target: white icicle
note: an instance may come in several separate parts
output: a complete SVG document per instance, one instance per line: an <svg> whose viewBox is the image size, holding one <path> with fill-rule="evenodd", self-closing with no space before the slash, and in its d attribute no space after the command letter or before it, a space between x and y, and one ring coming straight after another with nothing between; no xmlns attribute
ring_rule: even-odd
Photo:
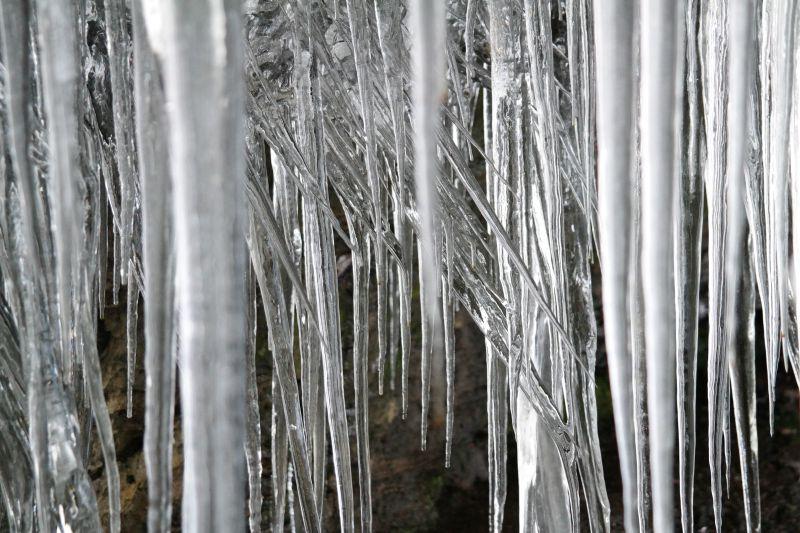
<svg viewBox="0 0 800 533"><path fill-rule="evenodd" d="M245 346L244 233L240 206L244 197L243 54L241 48L241 5L233 0L186 1L163 4L161 13L145 10L146 23L164 25L163 48L156 48L164 63L165 94L169 104L171 165L174 196L177 300L180 311L179 321L182 357L181 392L184 438L183 529L192 532L244 529L244 436Z"/></svg>
<svg viewBox="0 0 800 533"><path fill-rule="evenodd" d="M649 4L641 10L641 120L642 202L642 281L644 305L648 411L649 420L659 422L650 424L650 448L653 501L653 527L656 532L673 531L672 474L674 449L675 393L675 378L674 352L675 328L672 231L663 231L673 220L673 196L678 168L675 145L678 139L679 124L676 120L681 104L682 81L678 82L679 42L682 38L683 16L682 2L659 0Z"/></svg>
<svg viewBox="0 0 800 533"><path fill-rule="evenodd" d="M436 132L439 127L439 103L444 82L445 20L444 3L421 0L411 0L410 5L412 75L414 143L415 164L416 204L421 226L418 252L421 278L425 278L422 292L423 328L427 328L430 343L427 348L423 345L422 360L422 443L424 447L426 437L430 390L430 376L431 358L443 353L440 348L442 340L440 306L438 302L438 294L440 275L440 256L436 243L438 201L437 196L438 166L436 150Z"/></svg>
<svg viewBox="0 0 800 533"><path fill-rule="evenodd" d="M626 531L638 531L635 445L634 441L632 387L632 361L628 338L628 269L630 261L631 188L633 105L633 81L631 64L633 60L633 12L629 1L594 2L597 80L598 190L598 211L600 250L603 260L603 305L609 373L622 476L625 525Z"/></svg>
<svg viewBox="0 0 800 533"><path fill-rule="evenodd" d="M153 532L164 532L170 530L172 511L172 468L173 428L175 404L176 320L174 311L175 297L175 254L173 237L172 194L168 145L168 128L163 87L159 82L161 75L144 20L142 0L135 0L132 8L134 40L134 92L136 115L138 157L142 194L142 239L144 279L145 331L145 421L144 452L148 483L148 529Z"/></svg>

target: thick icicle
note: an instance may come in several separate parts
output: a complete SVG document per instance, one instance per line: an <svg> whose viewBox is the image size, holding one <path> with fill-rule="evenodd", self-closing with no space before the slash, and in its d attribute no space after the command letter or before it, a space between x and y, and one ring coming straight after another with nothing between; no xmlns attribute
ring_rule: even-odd
<svg viewBox="0 0 800 533"><path fill-rule="evenodd" d="M170 148L175 220L177 304L180 310L179 325L181 344L181 403L183 415L184 444L183 526L187 531L244 530L244 435L245 345L244 234L240 206L243 199L244 161L243 91L240 4L232 0L206 0L149 5L145 13L148 30L161 26L154 48L163 60L166 97L170 121Z"/></svg>
<svg viewBox="0 0 800 533"><path fill-rule="evenodd" d="M683 83L678 81L679 42L682 38L683 16L682 2L659 0L641 9L641 93L642 231L642 283L643 287L647 376L648 418L659 422L650 426L650 449L653 502L653 527L656 532L672 531L673 527L672 476L674 448L675 392L675 370L674 359L675 325L672 233L663 231L664 221L672 221L674 184L678 172L676 143L680 126L675 117L679 115Z"/></svg>
<svg viewBox="0 0 800 533"><path fill-rule="evenodd" d="M603 306L609 374L613 401L614 417L622 473L625 527L630 532L638 531L638 506L636 462L633 420L632 361L628 337L628 269L630 262L631 190L633 102L632 95L633 78L631 66L633 59L633 12L629 2L614 1L594 3L597 87L598 183L598 229L603 269Z"/></svg>
<svg viewBox="0 0 800 533"><path fill-rule="evenodd" d="M144 279L145 331L145 422L144 453L148 479L148 529L156 533L170 530L172 512L172 467L173 425L175 406L176 326L175 307L175 258L170 170L169 137L164 90L161 82L162 76L153 48L158 45L154 29L145 27L144 0L135 0L133 4L134 60L134 96L136 107L136 131L142 195L142 240Z"/></svg>
<svg viewBox="0 0 800 533"><path fill-rule="evenodd" d="M117 468L112 430L103 392L98 358L87 299L79 288L83 277L78 272L77 261L79 250L77 239L83 213L73 205L79 192L73 188L81 176L76 146L78 139L78 122L77 111L79 62L77 55L77 32L72 22L76 6L68 0L43 3L38 11L39 41L42 51L42 80L49 132L52 184L56 194L50 200L56 224L55 246L59 308L61 320L61 361L66 362L81 345L85 346L85 375L92 410L100 437L108 481L109 501L109 527L112 532L120 531L119 477ZM72 402L69 396L56 400L47 392L47 439L53 439L49 446L65 447L70 442L63 438L73 423L57 419L75 415L66 411L50 419L53 414L65 410L63 404ZM42 378L49 382L58 380L58 365L44 361ZM55 490L64 491L62 478L54 476ZM74 527L87 527L99 517L91 516L86 524ZM50 450L52 460L70 461L53 454L55 450ZM88 482L88 477L84 470L80 475Z"/></svg>
<svg viewBox="0 0 800 533"><path fill-rule="evenodd" d="M431 342L422 349L422 416L421 440L423 449L426 441L430 391L431 359L442 353L440 347L442 342L441 309L438 303L438 295L440 284L440 255L437 248L438 206L437 194L438 168L436 132L439 127L439 102L444 85L445 15L443 3L420 0L411 0L409 13L412 38L411 54L412 62L413 110L416 199L416 205L420 218L419 251L420 275L425 287L422 291L423 325Z"/></svg>

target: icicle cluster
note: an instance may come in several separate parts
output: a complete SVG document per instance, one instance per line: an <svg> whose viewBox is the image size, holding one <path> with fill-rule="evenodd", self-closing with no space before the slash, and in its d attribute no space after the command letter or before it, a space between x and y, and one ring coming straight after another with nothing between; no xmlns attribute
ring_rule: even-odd
<svg viewBox="0 0 800 533"><path fill-rule="evenodd" d="M794 291L800 280L800 185L800 16L794 0L447 0L4 0L0 6L0 183L0 422L0 490L10 531L99 531L100 513L87 470L92 425L97 431L108 481L109 529L120 532L119 473L96 345L110 275L112 305L127 290L128 411L131 415L139 295L144 296L145 440L150 531L170 529L176 377L179 381L184 457L182 524L186 531L282 530L285 522L308 531L321 530L327 468L333 467L340 529L372 530L368 392L399 388L403 409L421 408L421 447L425 448L431 412L445 409L447 462L451 452L454 404L454 311L466 311L485 336L490 530L503 529L509 428L516 440L521 531L608 531L610 511L598 438L595 375L598 331L592 284L602 283L603 324L623 484L626 531L672 531L678 502L683 531L693 531L692 503L697 435L698 318L701 278L708 280L707 435L716 527L722 529L722 476L729 471L732 443L738 448L748 531L760 531L755 378L755 308L762 309L771 418L780 359L800 379ZM271 435L272 494L261 494L261 421L255 363L256 314L264 309L272 361L272 411L265 422ZM413 294L417 285L422 296L421 406L408 405ZM339 302L336 243L350 250L354 300ZM344 346L339 309L352 305L353 346ZM261 501L270 500L271 524L262 524ZM345 379L343 357L351 352L354 375ZM345 384L355 385L355 405L345 403Z"/></svg>

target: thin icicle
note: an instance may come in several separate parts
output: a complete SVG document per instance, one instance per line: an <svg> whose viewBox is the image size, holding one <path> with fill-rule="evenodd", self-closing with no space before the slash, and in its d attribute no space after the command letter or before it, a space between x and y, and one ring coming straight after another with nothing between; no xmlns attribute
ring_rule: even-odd
<svg viewBox="0 0 800 533"><path fill-rule="evenodd" d="M707 146L707 157L704 174L708 207L709 238L708 251L709 279L708 405L709 412L708 444L716 527L721 528L721 508L722 502L721 467L723 455L723 434L725 422L728 415L729 393L724 327L725 297L724 271L726 214L725 205L725 104L727 47L727 7L721 2L714 2L704 7L701 25L703 92Z"/></svg>
<svg viewBox="0 0 800 533"><path fill-rule="evenodd" d="M516 59L515 39L520 27L513 3L507 0L493 0L487 4L490 27L490 44L492 53L491 74L492 83L491 100L491 142L491 159L495 167L487 175L487 195L500 223L507 232L510 228L510 211L509 192L505 185L511 181L511 146L514 129L511 123L516 95L521 84L515 79ZM507 492L508 370L494 358L487 358L487 402L489 450L489 460L492 464L490 485L491 531L496 533L502 530ZM503 252L502 246L498 244L499 266L496 278L502 285L504 296L513 303L516 289L510 277L508 257ZM501 334L509 341L518 333L514 329L519 318L515 311L508 319ZM518 469L525 471L527 457L522 453L518 458L520 465ZM534 525L520 523L520 529ZM521 496L527 492L521 489ZM520 522L524 515L521 510ZM535 458L532 467L536 467Z"/></svg>
<svg viewBox="0 0 800 533"><path fill-rule="evenodd" d="M256 295L256 283L252 270L248 269L246 284L248 293L246 363L247 387L247 398L246 431L245 452L248 475L248 493L249 524L251 533L261 532L261 512L262 500L261 483L262 471L261 460L262 456L261 447L261 421L259 411L259 404L258 385L256 367L257 304Z"/></svg>
<svg viewBox="0 0 800 533"><path fill-rule="evenodd" d="M289 478L288 471L291 467L288 461L288 435L283 410L282 400L276 375L273 373L271 390L272 404L271 429L271 455L272 477L272 522L271 527L273 533L283 532L287 497L287 490L290 490L291 482Z"/></svg>
<svg viewBox="0 0 800 533"><path fill-rule="evenodd" d="M136 178L134 130L130 127L133 123L133 109L131 91L131 67L130 54L132 50L131 38L128 32L127 22L129 18L127 14L128 6L126 0L106 0L104 7L111 82L113 96L114 136L117 167L119 171L120 195L120 212L118 221L119 257L115 257L114 267L123 283L127 281L127 274L133 254L133 239ZM152 0L145 0L149 4Z"/></svg>
<svg viewBox="0 0 800 533"><path fill-rule="evenodd" d="M687 139L686 154L678 184L675 219L675 301L677 334L676 347L677 419L679 462L679 487L681 511L681 521L684 533L694 532L693 509L694 473L696 438L696 401L698 317L701 264L701 244L703 225L704 192L700 163L701 135L699 91L699 77L697 41L699 1L689 0L686 4L685 16L686 24L686 91L688 116L684 118L684 129Z"/></svg>
<svg viewBox="0 0 800 533"><path fill-rule="evenodd" d="M299 497L297 501L305 531L317 531L321 529L320 518L316 504L310 461L311 453L306 441L306 427L302 411L293 358L290 350L288 314L285 307L285 301L276 262L266 249L259 244L259 237L263 238L263 234L257 232L250 244L251 261L255 269L265 313L273 342L271 348L273 359L273 371L277 381L280 401L272 404L282 408L283 420L278 421L279 427L273 434L273 447L282 442L281 431L285 428L291 448L292 469L294 481ZM290 519L294 519L292 498L289 492L288 503L290 511ZM283 525L273 522L274 527ZM287 482L287 490L291 481Z"/></svg>
<svg viewBox="0 0 800 533"><path fill-rule="evenodd" d="M446 402L445 435L445 467L449 469L452 453L453 427L455 403L455 342L453 326L454 306L454 301L452 293L453 275L453 251L452 234L446 234L445 250L446 256L447 272L442 275L443 313L443 327L445 354Z"/></svg>
<svg viewBox="0 0 800 533"><path fill-rule="evenodd" d="M383 231L383 196L381 180L377 170L377 164L375 120L373 114L372 78L367 69L372 62L372 54L368 32L370 27L368 17L367 2L363 0L347 0L347 8L353 45L353 51L356 67L358 88L361 102L361 111L366 137L366 165L373 206L373 217L375 237L374 245L377 300L378 352L379 384L383 382L383 369L386 351L387 337L386 333L387 279L387 264L385 247L379 242ZM405 178L401 175L397 178L401 180ZM362 521L362 525L370 523Z"/></svg>
<svg viewBox="0 0 800 533"><path fill-rule="evenodd" d="M729 357L728 361L736 431L738 439L739 460L742 482L744 509L748 533L761 531L758 454L758 437L756 419L755 348L755 283L749 260L750 256L748 241L746 237L739 242L741 262L740 278L733 283L737 287L736 308L731 317L733 319L728 348Z"/></svg>
<svg viewBox="0 0 800 533"><path fill-rule="evenodd" d="M137 338L138 312L139 289L134 267L128 270L126 313L126 351L127 355L126 396L126 417L130 419L133 415L133 390L135 383Z"/></svg>
<svg viewBox="0 0 800 533"><path fill-rule="evenodd" d="M349 222L351 241L357 246L352 253L353 287L353 364L355 396L357 450L358 456L361 531L368 532L372 530L372 501L370 463L369 428L368 346L369 330L368 310L370 249L367 241L359 241L359 227Z"/></svg>
<svg viewBox="0 0 800 533"><path fill-rule="evenodd" d="M375 2L379 41L383 58L387 98L391 110L396 162L396 184L393 196L395 202L394 209L394 230L405 262L397 265L399 312L402 358L404 369L409 365L410 350L411 294L412 242L409 225L404 211L407 204L406 166L406 110L404 98L404 74L406 70L403 53L405 46L403 40L403 12L401 4L392 0L383 0ZM379 361L379 394L383 393L383 369ZM407 403L407 385L403 389L403 412L405 417Z"/></svg>

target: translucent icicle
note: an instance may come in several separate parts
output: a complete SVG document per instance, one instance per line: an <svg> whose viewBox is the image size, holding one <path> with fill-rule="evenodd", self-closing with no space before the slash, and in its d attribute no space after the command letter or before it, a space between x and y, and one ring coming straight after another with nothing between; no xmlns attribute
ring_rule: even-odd
<svg viewBox="0 0 800 533"><path fill-rule="evenodd" d="M133 109L131 93L131 75L130 54L132 50L131 40L127 27L127 6L125 0L107 0L104 5L109 63L113 98L114 136L117 167L119 171L120 195L120 203L119 226L117 234L120 238L119 249L119 262L115 262L114 267L123 281L127 281L127 273L132 255L133 221L135 202L135 183L136 179L134 133L130 126L133 122Z"/></svg>
<svg viewBox="0 0 800 533"><path fill-rule="evenodd" d="M452 294L453 274L453 249L452 234L446 232L446 239L445 246L447 270L442 277L443 333L444 333L446 394L445 443L445 466L449 469L452 453L453 427L455 403L455 341L453 325L454 307L454 299Z"/></svg>
<svg viewBox="0 0 800 533"><path fill-rule="evenodd" d="M406 67L403 54L405 47L403 40L403 14L402 5L392 0L375 1L378 35L383 59L387 98L391 111L397 172L395 189L392 195L395 201L394 210L394 229L405 263L397 265L400 334L401 338L402 361L407 365L410 357L411 288L412 244L409 225L405 215L405 208L408 203L406 180L406 110L404 96L404 74ZM379 366L379 394L382 394L383 385L382 370ZM404 393L403 405L407 406L407 399Z"/></svg>
<svg viewBox="0 0 800 533"><path fill-rule="evenodd" d="M773 319L779 322L779 329L772 331L777 335L771 359L773 379L777 372L779 350L783 346L784 358L790 356L788 302L788 205L789 189L788 189L790 117L793 103L792 98L793 71L795 67L793 54L797 30L795 23L798 11L796 2L781 0L771 4L770 14L772 55L769 62L770 74L771 106L769 110L769 161L765 178L769 207L767 211L769 258L773 260L770 272L775 279L776 290L770 293L777 308L777 315Z"/></svg>
<svg viewBox="0 0 800 533"><path fill-rule="evenodd" d="M741 276L735 285L738 287L734 320L732 329L734 333L729 340L729 357L728 361L736 431L738 439L739 462L742 480L744 510L748 532L761 531L758 455L758 439L756 419L755 346L755 287L753 275L749 260L748 244L746 236L738 244L741 250ZM740 13L744 17L748 16Z"/></svg>
<svg viewBox="0 0 800 533"><path fill-rule="evenodd" d="M494 0L487 4L490 29L490 44L492 51L491 76L492 81L491 100L491 142L491 159L496 169L487 173L487 194L501 226L510 231L510 204L508 198L509 192L503 185L511 180L511 138L514 130L511 120L515 98L514 94L520 85L515 79L515 35L519 30L513 3L506 0ZM502 531L507 488L508 382L507 369L494 358L487 358L487 400L489 445L490 476L490 500L491 516L490 531L497 532ZM513 302L515 288L510 285L508 258L498 243L498 271L496 275L502 285L504 297ZM517 333L511 328L516 326L518 316L515 312L503 326L503 337L509 337ZM518 460L525 461L526 455L519 455ZM518 469L523 469L528 465L522 462ZM521 508L520 521L525 516Z"/></svg>
<svg viewBox="0 0 800 533"><path fill-rule="evenodd" d="M355 403L357 448L358 458L361 531L368 532L372 530L372 505L369 440L369 399L368 376L369 292L369 267L370 261L369 244L366 240L359 242L360 228L348 220L351 240L356 247L352 252L353 288L353 376Z"/></svg>
<svg viewBox="0 0 800 533"><path fill-rule="evenodd" d="M126 397L127 401L126 410L127 419L133 417L133 389L135 384L136 362L137 336L139 289L134 267L128 270L126 313L126 336L127 340L126 347L127 356Z"/></svg>
<svg viewBox="0 0 800 533"><path fill-rule="evenodd" d="M599 2L594 4L597 81L598 189L598 229L603 269L603 306L607 353L615 423L623 485L624 520L626 531L638 531L637 511L638 507L636 460L633 418L632 361L628 338L628 269L630 262L631 188L633 100L632 95L633 78L631 66L633 59L632 9L626 2Z"/></svg>
<svg viewBox="0 0 800 533"><path fill-rule="evenodd" d="M183 528L188 531L244 530L244 452L245 329L244 250L245 242L240 206L244 196L243 90L240 4L232 0L207 0L148 6L144 13L149 30L161 27L154 48L163 59L165 87L170 123L170 150L174 197L177 293L182 360L181 387L184 439Z"/></svg>
<svg viewBox="0 0 800 533"><path fill-rule="evenodd" d="M272 409L271 450L273 510L272 519L272 533L282 532L284 527L287 496L291 481L288 477L288 471L291 467L288 462L288 434L283 411L282 400L277 379L274 372L272 380Z"/></svg>
<svg viewBox="0 0 800 533"><path fill-rule="evenodd" d="M259 242L263 235L259 229L253 237L250 243L251 260L256 273L266 316L272 339L273 370L278 386L280 402L272 404L283 408L283 417L291 450L293 476L299 497L297 501L303 525L306 531L317 531L321 529L321 525L315 498L310 461L311 455L306 439L306 432L292 354L289 349L290 345L288 328L289 322L280 278L275 261L269 252L269 248L263 248ZM281 442L281 434L273 432L273 446ZM289 494L290 519L293 507L292 498Z"/></svg>
<svg viewBox="0 0 800 533"><path fill-rule="evenodd" d="M354 505L347 422L345 411L344 384L338 303L338 285L332 227L328 220L322 216L316 204L306 197L303 202L303 223L306 251L307 285L311 288L319 327L318 343L321 355L324 410L330 434L340 522L342 531L351 531L354 527ZM297 90L300 116L298 127L303 152L315 171L312 186L320 191L321 198L327 203L327 191L328 181L325 157L323 111L320 95L320 79L316 76L311 79L311 67L315 58L312 54L297 49L305 64L300 82L309 84ZM315 476L318 472L322 479L315 479L315 487L318 492L318 508L322 507L324 462L319 469L315 463ZM315 450L324 461L324 440Z"/></svg>
<svg viewBox="0 0 800 533"><path fill-rule="evenodd" d="M707 156L704 173L708 208L709 314L708 371L708 390L707 394L709 414L708 439L709 458L716 527L721 528L721 464L723 453L722 435L729 404L725 330L724 325L725 297L724 271L726 214L725 207L725 123L725 101L724 96L727 86L726 52L727 44L727 8L722 2L714 2L705 6L701 24L701 61L703 76L703 101L705 113Z"/></svg>
<svg viewBox="0 0 800 533"><path fill-rule="evenodd" d="M755 49L751 30L754 7L749 0L739 0L730 4L728 39L729 52L728 61L729 76L727 146L727 226L725 258L727 343L728 369L733 399L735 424L738 437L746 520L748 531L760 531L760 512L758 500L758 444L755 414L754 284L745 225L744 177L748 118L748 99L751 86L751 64Z"/></svg>
<svg viewBox="0 0 800 533"><path fill-rule="evenodd" d="M686 29L686 91L688 116L683 119L687 142L683 168L678 182L675 221L675 301L677 334L676 350L677 419L679 462L679 487L681 511L681 521L684 533L694 532L693 509L693 497L696 436L696 402L698 315L701 263L701 244L703 224L704 192L700 163L701 135L699 91L699 72L697 42L699 0L688 0L685 11Z"/></svg>
<svg viewBox="0 0 800 533"><path fill-rule="evenodd" d="M373 82L369 68L372 63L371 39L368 33L370 27L366 0L347 0L347 8L353 45L353 51L356 68L362 118L366 135L366 165L373 206L373 219L375 235L374 245L377 300L378 306L376 319L378 327L378 355L379 383L383 383L383 369L386 351L387 299L387 264L385 247L379 242L383 231L383 201L382 182L378 174L372 88ZM405 179L401 174L398 179ZM400 106L397 101L394 106Z"/></svg>
<svg viewBox="0 0 800 533"><path fill-rule="evenodd" d="M77 157L78 131L77 107L79 62L77 55L77 32L72 23L76 6L68 0L41 4L38 14L39 43L42 51L42 81L49 132L52 184L56 194L50 198L51 209L55 210L56 240L55 245L59 309L61 320L61 361L67 361L82 342L86 342L85 371L91 405L100 438L108 480L109 502L109 526L112 533L120 530L119 480L110 421L103 394L99 363L95 347L89 308L80 304L86 301L78 288L80 283L77 262L79 249L77 242L83 212L73 204L78 193L73 187L80 181L79 161ZM88 509L77 509L75 513L89 513L83 518L59 517L62 527L71 523L74 528L93 528L98 521L94 495L88 486L88 477L70 439L76 437L74 405L67 391L61 389L58 364L44 355L38 375L33 372L36 365L31 365L31 380L44 379L48 445L54 486L49 489L57 494L53 507L47 506L47 511L52 513L60 505L66 505L72 491L90 491L82 497L92 499ZM77 471L75 482L75 487L65 486L65 474L70 470ZM35 348L47 354L47 347Z"/></svg>
<svg viewBox="0 0 800 533"><path fill-rule="evenodd" d="M248 294L247 323L246 366L247 382L247 404L245 454L248 474L248 493L249 525L251 533L257 533L261 531L261 512L262 500L261 483L262 471L261 460L262 456L261 447L261 423L259 407L258 382L256 368L256 343L257 325L256 316L257 310L256 283L252 272L249 268L246 283Z"/></svg>
<svg viewBox="0 0 800 533"><path fill-rule="evenodd" d="M324 329L324 321L320 321L320 301L324 302L324 297L316 295L321 286L316 283L317 269L321 268L318 215L314 201L303 194L302 201L302 232L304 279L310 305L308 310L303 310L300 318L301 366L301 382L304 414L308 429L307 437L312 456L313 480L317 511L323 514L327 438L325 431L325 419L324 388L322 372L322 352L321 343L326 342L311 326L310 321L321 322ZM311 80L312 55L303 48L307 46L304 24L298 12L294 21L296 38L294 46L295 64L293 76L297 106L297 137L304 160L316 170L317 156L316 151L317 141L315 135ZM312 184L318 187L319 175L315 173ZM313 263L316 257L318 264Z"/></svg>

